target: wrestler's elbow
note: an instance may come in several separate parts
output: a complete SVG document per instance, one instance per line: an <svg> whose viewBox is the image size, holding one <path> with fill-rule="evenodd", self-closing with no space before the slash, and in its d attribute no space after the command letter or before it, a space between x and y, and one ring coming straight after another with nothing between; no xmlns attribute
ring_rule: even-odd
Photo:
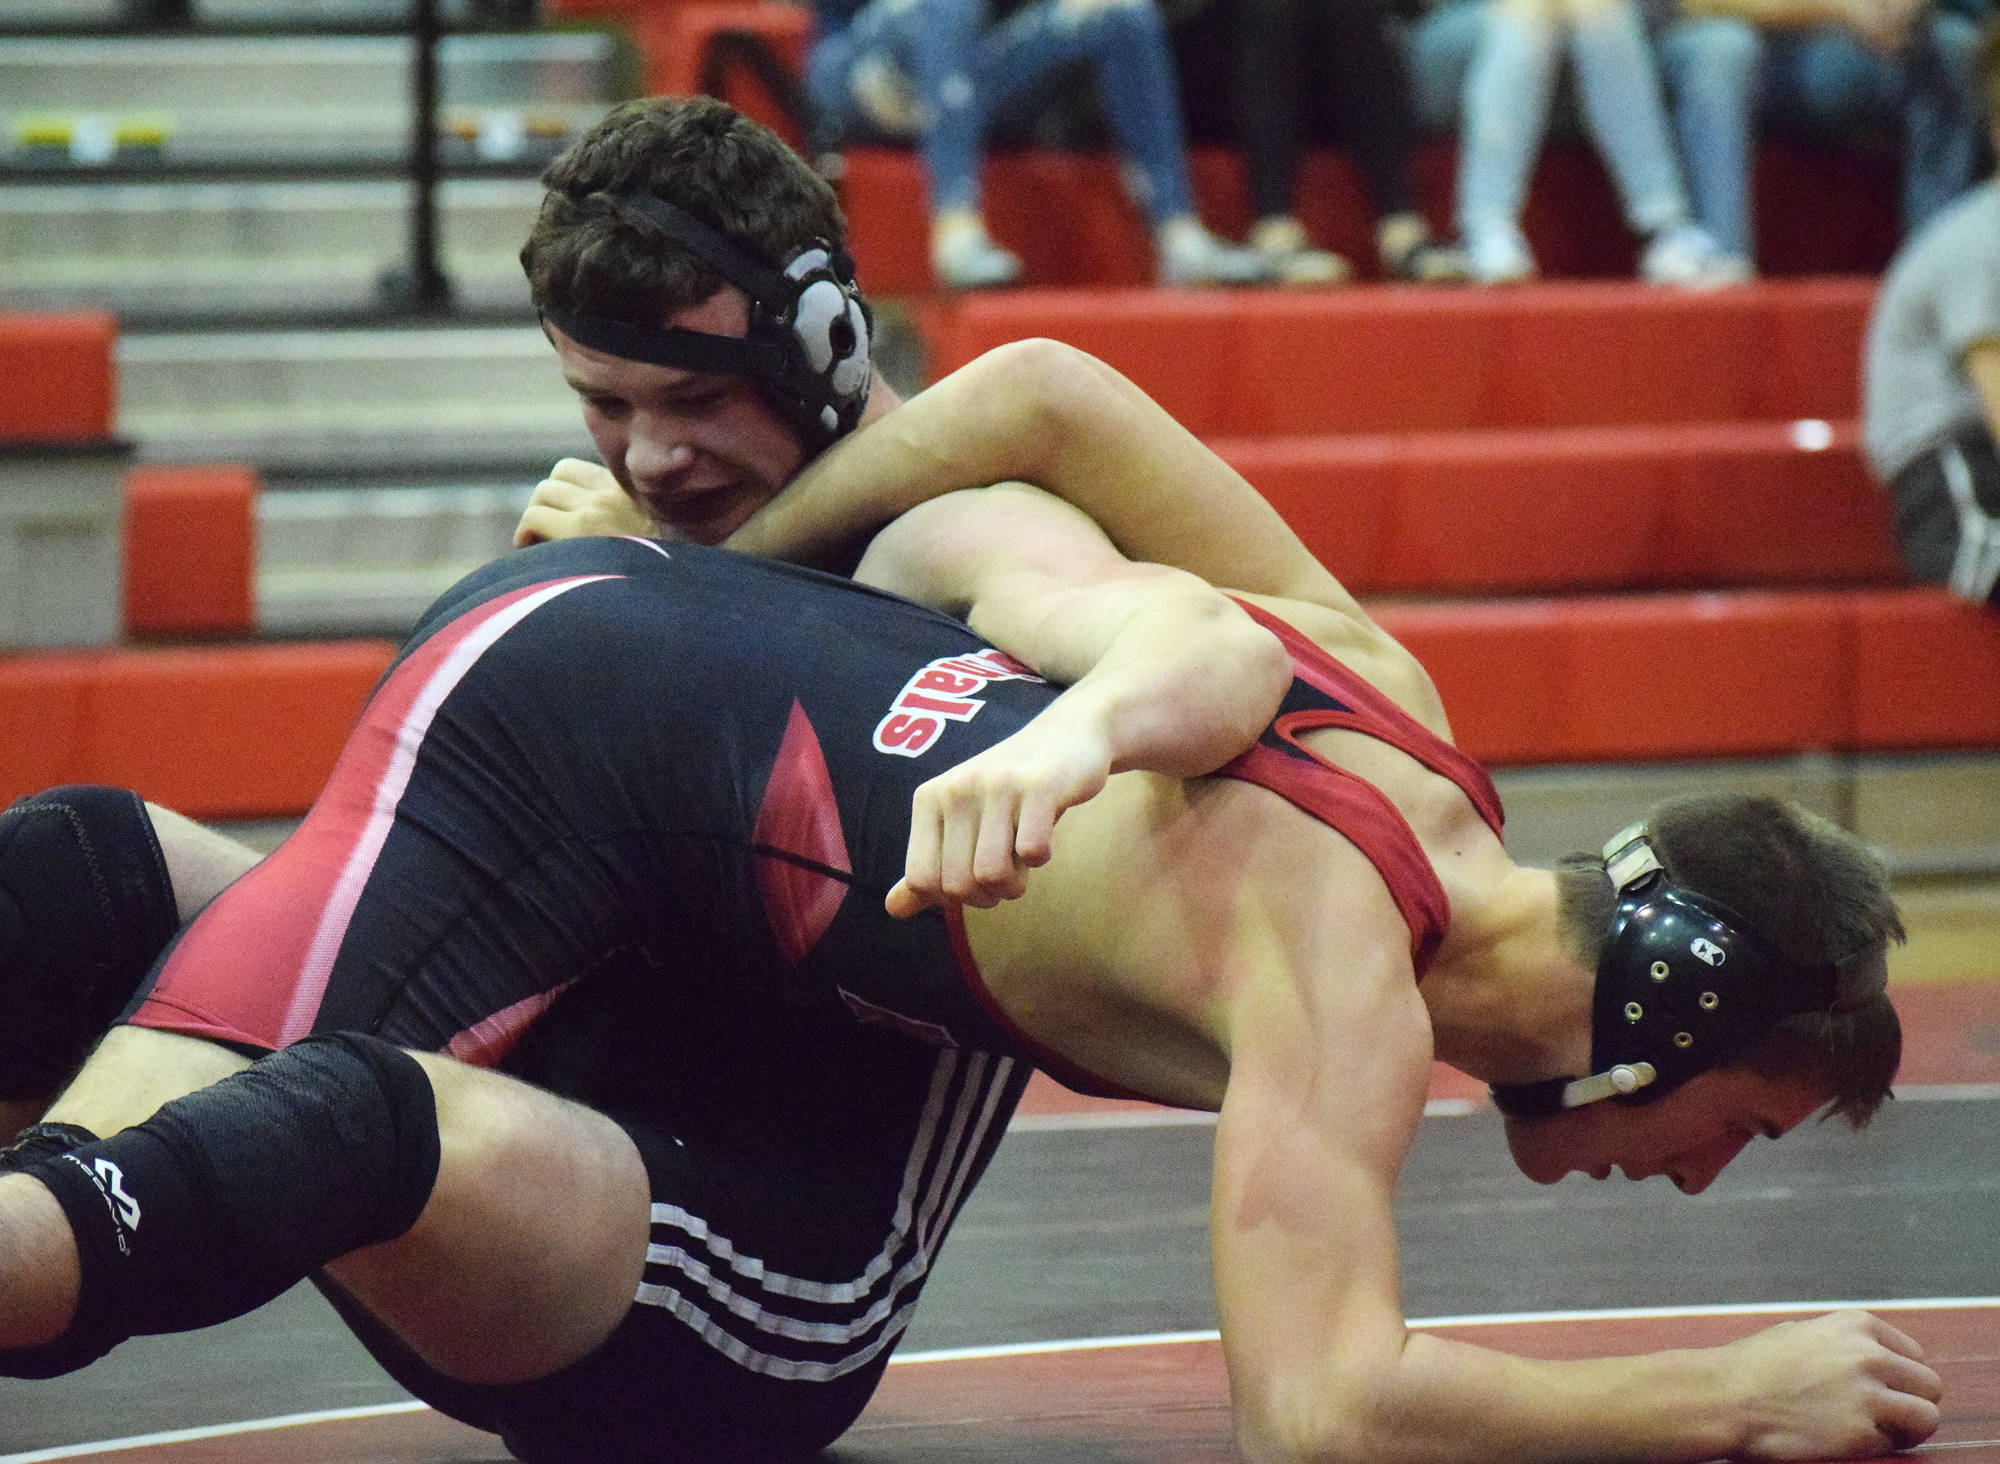
<svg viewBox="0 0 2000 1464"><path fill-rule="evenodd" d="M1237 1447L1244 1459L1259 1464L1380 1464L1413 1459L1407 1416L1396 1402L1403 1390L1398 1359L1368 1348L1344 1347L1274 1373L1259 1385L1238 1380L1232 1390Z"/></svg>
<svg viewBox="0 0 2000 1464"><path fill-rule="evenodd" d="M1339 1399L1299 1400L1291 1407L1262 1410L1252 1419L1239 1407L1236 1420L1237 1451L1250 1464L1375 1464L1384 1454L1383 1443L1362 1410Z"/></svg>
<svg viewBox="0 0 2000 1464"><path fill-rule="evenodd" d="M1032 337L1000 345L979 358L981 394L986 400L1006 403L1016 451L1023 456L1011 475L1052 491L1069 444L1102 418L1109 389L1100 363L1071 345L1052 339Z"/></svg>

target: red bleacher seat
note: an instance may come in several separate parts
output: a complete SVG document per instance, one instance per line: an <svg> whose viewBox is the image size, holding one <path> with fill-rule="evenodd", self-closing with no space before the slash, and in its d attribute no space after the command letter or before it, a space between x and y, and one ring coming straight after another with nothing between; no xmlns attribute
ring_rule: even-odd
<svg viewBox="0 0 2000 1464"><path fill-rule="evenodd" d="M796 76L803 67L812 14L806 6L786 0L681 0L652 8L632 18L632 35L644 61L643 86L648 95L690 95L701 91L711 41L722 32L742 32L760 39L783 66ZM742 68L731 68L726 74L721 94L735 107L778 132L796 148L805 142L777 102L755 77Z"/></svg>
<svg viewBox="0 0 2000 1464"><path fill-rule="evenodd" d="M88 313L0 316L0 412L0 443L35 444L97 443L110 439L114 433L116 320L110 314Z"/></svg>
<svg viewBox="0 0 2000 1464"><path fill-rule="evenodd" d="M918 312L936 376L1005 341L1041 334L1067 341L1121 369L1198 435L1371 432L1852 417L1857 409L1859 347L1874 289L1871 279L1764 282L1707 294L1655 289L1624 282L1547 284L1503 290L1418 290L1383 286L1312 292L1103 290L997 292L929 302Z"/></svg>
<svg viewBox="0 0 2000 1464"><path fill-rule="evenodd" d="M1815 750L1858 752L1988 746L2000 741L2000 620L1929 586L1895 589L1567 598L1379 607L1376 618L1428 667L1448 708L1458 743L1493 765L1746 757Z"/></svg>
<svg viewBox="0 0 2000 1464"><path fill-rule="evenodd" d="M1828 429L1830 444L1783 423L1704 423L1653 427L1217 439L1210 444L1274 504L1317 557L1357 593L1427 594L1536 593L1606 589L1896 582L1903 575L1889 532L1886 501L1861 461L1851 423Z"/></svg>
<svg viewBox="0 0 2000 1464"><path fill-rule="evenodd" d="M89 651L0 658L0 803L55 783L93 781L135 788L150 799L197 817L257 817L299 813L316 797L366 697L394 654L393 644L371 640L289 645L246 645L200 649Z"/></svg>
<svg viewBox="0 0 2000 1464"><path fill-rule="evenodd" d="M256 470L246 465L223 464L182 467L151 466L132 470L125 477L124 558L124 625L132 635L247 634L254 631L255 503L259 485Z"/></svg>

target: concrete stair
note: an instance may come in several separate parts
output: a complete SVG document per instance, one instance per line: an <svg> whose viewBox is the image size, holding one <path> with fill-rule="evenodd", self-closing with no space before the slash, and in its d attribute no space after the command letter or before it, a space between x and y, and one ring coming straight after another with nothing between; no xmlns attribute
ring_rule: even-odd
<svg viewBox="0 0 2000 1464"><path fill-rule="evenodd" d="M140 37L12 37L0 51L0 116L8 125L4 160L17 164L66 162L61 147L25 145L24 129L94 122L116 134L122 124L147 127L148 159L165 166L275 157L302 165L363 160L393 164L408 149L411 43L406 37L384 36L196 36L162 40ZM552 146L594 121L613 92L614 43L607 34L528 34L450 35L439 44L441 122L449 129L488 134L482 156L501 162Z"/></svg>
<svg viewBox="0 0 2000 1464"><path fill-rule="evenodd" d="M537 327L523 326L387 330L166 332L127 335L119 341L119 433L135 442L142 458L155 461L246 460L261 466L339 472L342 468L542 464L590 449L573 397L561 379L555 357Z"/></svg>
<svg viewBox="0 0 2000 1464"><path fill-rule="evenodd" d="M333 311L365 309L376 299L382 277L405 261L410 189L400 182L58 184L0 186L0 255L8 259L7 299L19 308L109 308L128 314L168 317L307 309ZM479 310L525 314L530 306L516 255L542 195L533 180L463 179L444 182L438 193L441 252L459 302Z"/></svg>

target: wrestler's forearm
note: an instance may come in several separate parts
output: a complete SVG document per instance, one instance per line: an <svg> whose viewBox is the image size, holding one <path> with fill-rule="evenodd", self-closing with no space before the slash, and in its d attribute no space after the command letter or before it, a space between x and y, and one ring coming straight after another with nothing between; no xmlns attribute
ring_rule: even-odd
<svg viewBox="0 0 2000 1464"><path fill-rule="evenodd" d="M1938 1381L1912 1341L1872 1316L1852 1310L1766 1329L1725 1346L1573 1361L1529 1359L1419 1333L1408 1337L1398 1366L1347 1393L1366 1398L1364 1427L1340 1436L1343 1447L1308 1453L1248 1450L1254 1458L1367 1460L1371 1464L1470 1464L1487 1460L1545 1461L1549 1464L1688 1464L1714 1458L1873 1458L1918 1443L1938 1427Z"/></svg>
<svg viewBox="0 0 2000 1464"><path fill-rule="evenodd" d="M1092 726L1100 731L1110 752L1110 771L1143 770L1178 777L1204 776L1255 743L1278 709L1292 676L1289 660L1279 642L1232 603L1189 577L1169 576L1128 614L1090 633L1088 618L1052 611L1042 627L1014 629L1003 612L975 618L975 626L1000 643L1022 645L1051 679L1073 683L1042 717Z"/></svg>
<svg viewBox="0 0 2000 1464"><path fill-rule="evenodd" d="M1640 1357L1556 1363L1524 1358L1420 1334L1411 1334L1396 1374L1377 1391L1366 1435L1371 1459L1386 1464L1420 1460L1435 1464L1504 1459L1601 1464L1685 1464L1736 1454L1747 1433L1712 1352L1674 1351Z"/></svg>
<svg viewBox="0 0 2000 1464"><path fill-rule="evenodd" d="M1055 341L1016 342L987 353L824 454L729 541L732 548L817 563L916 505L955 490L1011 480L1034 484L1074 504L1097 521L1127 556L1185 569L1216 585L1351 608L1351 602L1260 494L1139 389L1103 362Z"/></svg>

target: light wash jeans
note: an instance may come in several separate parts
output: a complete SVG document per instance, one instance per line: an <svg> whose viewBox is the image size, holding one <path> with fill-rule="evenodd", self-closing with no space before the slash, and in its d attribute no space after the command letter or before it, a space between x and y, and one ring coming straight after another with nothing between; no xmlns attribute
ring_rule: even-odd
<svg viewBox="0 0 2000 1464"><path fill-rule="evenodd" d="M1524 14L1514 7L1489 8L1464 84L1457 208L1461 230L1517 226L1535 163L1540 151L1565 49L1574 65L1582 119L1619 192L1627 220L1638 233L1650 234L1688 218L1689 206L1672 140L1652 50L1633 0L1616 0L1581 20Z"/></svg>
<svg viewBox="0 0 2000 1464"><path fill-rule="evenodd" d="M820 36L808 60L807 87L824 121L837 132L885 131L918 142L929 180L933 211L978 207L978 151L985 129L998 109L1024 98L1061 68L1079 60L1090 63L1113 133L1130 166L1133 192L1154 222L1194 212L1179 104L1163 19L1151 0L1121 0L1088 6L1072 0L1036 0L989 29L985 0L872 0L846 28ZM901 117L863 106L860 95L897 95Z"/></svg>
<svg viewBox="0 0 2000 1464"><path fill-rule="evenodd" d="M1980 107L1975 23L1953 12L1921 14L1909 45L1894 57L1877 51L1843 28L1761 29L1729 17L1683 21L1667 32L1660 45L1698 220L1726 250L1753 256L1751 183L1758 123L1821 136L1851 137L1869 132L1901 134L1903 147L1902 222L1908 234L1970 185L1979 150Z"/></svg>

